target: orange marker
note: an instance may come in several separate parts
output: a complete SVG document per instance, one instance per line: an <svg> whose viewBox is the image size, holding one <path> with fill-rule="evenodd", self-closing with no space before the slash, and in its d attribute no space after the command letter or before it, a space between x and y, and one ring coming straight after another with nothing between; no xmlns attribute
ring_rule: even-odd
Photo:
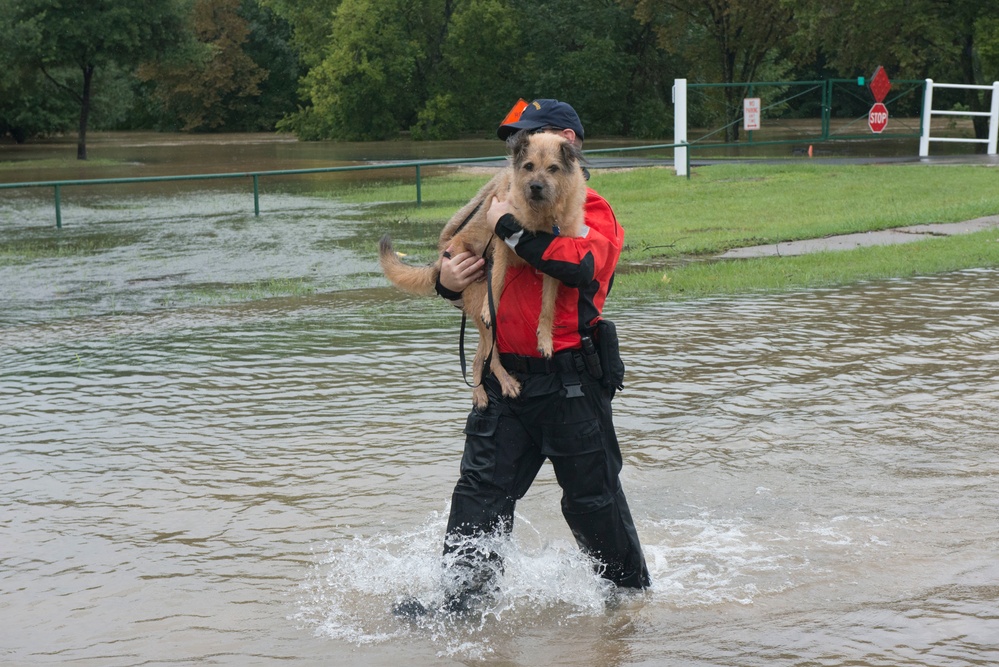
<svg viewBox="0 0 999 667"><path fill-rule="evenodd" d="M528 106L528 102L521 98L511 109L500 124L500 126L519 121L524 111Z"/></svg>

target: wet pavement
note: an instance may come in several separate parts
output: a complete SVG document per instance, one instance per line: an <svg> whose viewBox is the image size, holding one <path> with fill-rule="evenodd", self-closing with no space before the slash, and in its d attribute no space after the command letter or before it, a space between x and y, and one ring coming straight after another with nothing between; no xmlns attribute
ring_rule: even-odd
<svg viewBox="0 0 999 667"><path fill-rule="evenodd" d="M921 225L913 225L883 230L832 236L823 238L784 242L732 249L715 257L719 259L743 259L767 257L782 257L829 251L850 250L862 247L879 246L909 243L934 237L967 234L999 227L999 214L956 223L936 223Z"/></svg>

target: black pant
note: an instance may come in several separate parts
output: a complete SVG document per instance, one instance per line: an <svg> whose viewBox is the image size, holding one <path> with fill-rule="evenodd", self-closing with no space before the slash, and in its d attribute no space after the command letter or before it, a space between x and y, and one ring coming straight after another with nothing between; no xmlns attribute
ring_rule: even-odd
<svg viewBox="0 0 999 667"><path fill-rule="evenodd" d="M492 375L484 380L490 403L484 411L472 409L465 428L466 439L460 478L454 489L445 545L445 554L459 551L459 563L472 569L484 565L476 559L498 559L494 552L486 556L467 546L467 537L483 534L507 534L512 530L515 504L527 492L546 458L550 459L563 494L561 504L563 515L581 549L602 564L601 575L621 587L645 588L651 583L637 533L618 477L623 462L612 422L611 394L581 369L577 376L584 396L567 397L561 374L517 374L523 389L518 399L505 399Z"/></svg>

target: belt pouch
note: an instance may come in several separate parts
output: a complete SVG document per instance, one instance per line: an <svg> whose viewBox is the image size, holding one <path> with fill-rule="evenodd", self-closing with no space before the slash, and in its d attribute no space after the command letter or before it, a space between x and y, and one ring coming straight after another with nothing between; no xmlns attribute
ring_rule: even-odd
<svg viewBox="0 0 999 667"><path fill-rule="evenodd" d="M605 388L619 390L623 389L623 382L625 370L625 366L620 354L618 337L615 324L608 320L600 320L597 325L596 340L603 373L601 380Z"/></svg>

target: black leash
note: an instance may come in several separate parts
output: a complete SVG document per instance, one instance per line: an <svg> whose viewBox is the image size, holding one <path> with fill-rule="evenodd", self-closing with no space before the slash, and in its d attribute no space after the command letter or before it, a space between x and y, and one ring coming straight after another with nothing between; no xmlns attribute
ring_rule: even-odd
<svg viewBox="0 0 999 667"><path fill-rule="evenodd" d="M496 314L492 284L492 262L488 254L488 250L495 236L492 236L483 252L483 256L486 257L486 269L487 297L490 315L492 335L492 344L489 353L483 363L483 378L491 362L492 356L496 348L497 336L496 332L497 328ZM464 344L467 316L463 308L459 342L459 356L463 380L467 386L474 388L479 385L472 385L467 379L467 365Z"/></svg>
<svg viewBox="0 0 999 667"><path fill-rule="evenodd" d="M463 221L456 229L452 237L462 230L470 221L475 214L480 210L485 200L479 202Z"/></svg>

